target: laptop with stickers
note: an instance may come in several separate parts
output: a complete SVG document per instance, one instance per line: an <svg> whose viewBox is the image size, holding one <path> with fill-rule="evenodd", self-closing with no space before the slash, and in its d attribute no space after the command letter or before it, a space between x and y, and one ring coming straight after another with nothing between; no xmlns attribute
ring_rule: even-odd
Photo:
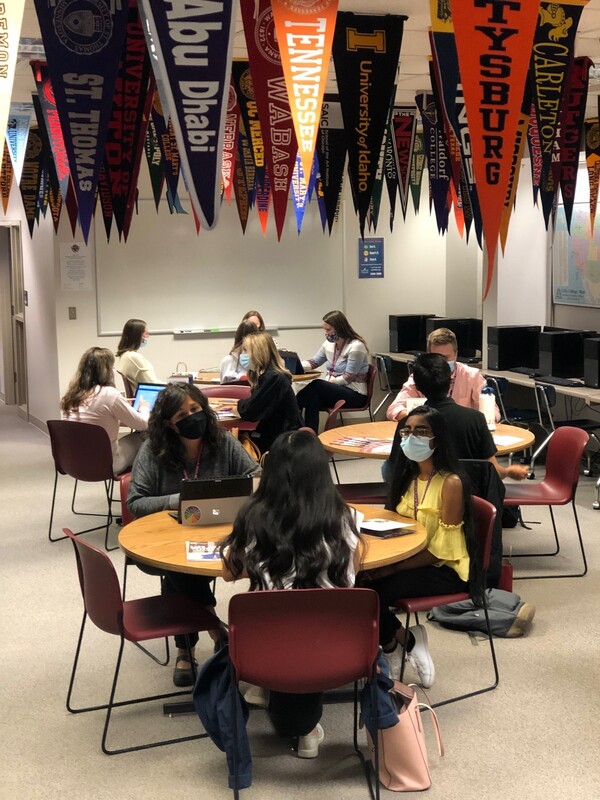
<svg viewBox="0 0 600 800"><path fill-rule="evenodd" d="M219 479L194 479L184 480L181 487L179 511L179 521L185 526L198 526L233 523L238 512L253 492L253 478L249 476L236 476Z"/></svg>

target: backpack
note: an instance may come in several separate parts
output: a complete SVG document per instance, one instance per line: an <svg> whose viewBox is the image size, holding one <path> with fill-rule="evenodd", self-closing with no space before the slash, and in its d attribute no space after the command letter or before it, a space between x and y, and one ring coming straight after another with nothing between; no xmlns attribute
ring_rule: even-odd
<svg viewBox="0 0 600 800"><path fill-rule="evenodd" d="M523 602L518 594L497 589L487 589L486 593L491 632L494 637L509 638L523 635L528 628L535 611L534 607ZM465 631L474 631L487 633L487 627L483 607L476 607L472 599L433 608L427 615L427 619L436 621L444 627L454 630ZM520 611L527 605L526 612L517 620Z"/></svg>

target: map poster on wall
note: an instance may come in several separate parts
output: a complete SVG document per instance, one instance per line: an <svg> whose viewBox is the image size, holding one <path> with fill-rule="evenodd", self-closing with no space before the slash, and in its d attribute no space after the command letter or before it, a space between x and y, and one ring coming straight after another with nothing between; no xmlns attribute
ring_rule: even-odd
<svg viewBox="0 0 600 800"><path fill-rule="evenodd" d="M63 291L91 291L93 287L92 284L92 265L90 249L81 242L63 243L60 246L61 282L61 287Z"/></svg>
<svg viewBox="0 0 600 800"><path fill-rule="evenodd" d="M600 308L600 221L596 220L592 237L590 233L590 222L589 203L576 203L573 207L573 213L571 225L571 236L568 235L563 205L558 206L556 222L556 230L552 252L552 276L553 302L558 304L584 306Z"/></svg>

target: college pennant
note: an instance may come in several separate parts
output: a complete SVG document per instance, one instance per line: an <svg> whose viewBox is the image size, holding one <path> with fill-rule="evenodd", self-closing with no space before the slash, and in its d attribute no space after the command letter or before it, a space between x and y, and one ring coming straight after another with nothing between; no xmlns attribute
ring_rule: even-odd
<svg viewBox="0 0 600 800"><path fill-rule="evenodd" d="M542 168L542 151L540 138L535 107L532 102L530 112L527 133L527 139L530 156L533 193L533 200L536 205L541 182Z"/></svg>
<svg viewBox="0 0 600 800"><path fill-rule="evenodd" d="M245 234L246 230L250 207L246 179L239 151L237 160L236 158L234 177L234 192L238 214L243 233Z"/></svg>
<svg viewBox="0 0 600 800"><path fill-rule="evenodd" d="M417 130L415 138L410 170L410 186L415 214L419 214L422 179L426 160L425 151L425 137L422 131Z"/></svg>
<svg viewBox="0 0 600 800"><path fill-rule="evenodd" d="M380 211L385 172L385 159L388 140L390 136L391 115L393 108L392 104L390 106L381 144L379 159L374 181L369 208L369 230L376 232ZM395 88L391 100L395 93Z"/></svg>
<svg viewBox="0 0 600 800"><path fill-rule="evenodd" d="M271 191L269 183L268 172L265 177L264 186L256 186L256 209L258 214L263 236L266 236L268 221L269 210L271 201Z"/></svg>
<svg viewBox="0 0 600 800"><path fill-rule="evenodd" d="M167 186L167 196L171 215L174 210L174 204L178 199L178 188L180 169L179 151L173 127L166 115L158 88L155 88L151 111L151 117L156 135L159 148L161 152L165 179Z"/></svg>
<svg viewBox="0 0 600 800"><path fill-rule="evenodd" d="M281 239L287 210L290 183L292 179L298 148L285 81L272 8L269 0L241 0L241 10L256 102L262 135L266 165L270 181L278 241Z"/></svg>
<svg viewBox="0 0 600 800"><path fill-rule="evenodd" d="M339 0L271 0L283 69L299 152L301 157L304 175L311 175L325 86L327 79L338 5Z"/></svg>
<svg viewBox="0 0 600 800"><path fill-rule="evenodd" d="M39 196L40 200L40 209L45 218L47 208L50 207L55 231L57 231L62 203L62 197L58 175L54 159L41 101L38 96L32 95L33 104L39 135L42 145L43 157Z"/></svg>
<svg viewBox="0 0 600 800"><path fill-rule="evenodd" d="M33 236L33 229L39 213L38 202L42 168L42 141L38 133L37 127L31 126L29 132L27 146L20 184L19 186L30 235Z"/></svg>
<svg viewBox="0 0 600 800"><path fill-rule="evenodd" d="M4 214L6 215L7 211L14 172L12 161L9 152L8 144L5 140L4 145L4 155L2 161L2 165L0 169L0 192Z"/></svg>
<svg viewBox="0 0 600 800"><path fill-rule="evenodd" d="M254 86L249 61L241 59L234 59L232 66L232 79L236 92L240 113L240 130L241 144L244 149L242 163L246 179L249 205L252 208L254 201L255 185L264 185L266 172L265 153L261 123L259 118ZM250 165L249 154L251 155L252 165Z"/></svg>
<svg viewBox="0 0 600 800"><path fill-rule="evenodd" d="M113 214L112 196L109 182L107 176L104 164L100 169L98 185L98 201L99 203L107 240L109 242L112 228Z"/></svg>
<svg viewBox="0 0 600 800"><path fill-rule="evenodd" d="M152 190L156 211L158 212L165 176L164 167L161 150L152 116L150 116L144 147L148 167Z"/></svg>
<svg viewBox="0 0 600 800"><path fill-rule="evenodd" d="M339 96L331 94L326 94L322 105L318 139L317 140L317 153L321 179L321 187L329 231L330 235L336 218L341 195L347 148L347 142Z"/></svg>
<svg viewBox="0 0 600 800"><path fill-rule="evenodd" d="M451 8L471 142L475 179L481 212L488 259L487 279L485 284L484 299L488 294L491 283L503 209L510 177L514 144L539 8L539 0L515 0L511 2L483 2L479 0L451 0Z"/></svg>
<svg viewBox="0 0 600 800"><path fill-rule="evenodd" d="M126 31L128 8L127 0L114 0L110 3L105 0L34 0L47 60L49 73L59 115L79 210L79 218L84 240L87 244L95 202L99 171L102 161L118 66Z"/></svg>
<svg viewBox="0 0 600 800"><path fill-rule="evenodd" d="M410 171L415 141L417 121L416 107L410 106L394 106L392 116L392 144L403 217L405 220L410 186Z"/></svg>
<svg viewBox="0 0 600 800"><path fill-rule="evenodd" d="M393 232L393 226L395 218L396 199L398 194L398 178L393 140L394 136L391 119L387 130L386 139L384 169L384 175L388 196L390 208L390 216L389 220L390 232Z"/></svg>
<svg viewBox="0 0 600 800"><path fill-rule="evenodd" d="M222 163L222 171L223 191L226 202L229 206L231 200L237 145L239 118L239 108L235 88L230 83L226 119L225 117Z"/></svg>
<svg viewBox="0 0 600 800"><path fill-rule="evenodd" d="M178 0L138 0L142 15L146 22L145 29L154 58L153 65L174 130L182 166L191 200L203 228L212 229L216 225L220 203L222 147L231 69L231 53L233 44L235 0L222 0L218 2L182 2Z"/></svg>
<svg viewBox="0 0 600 800"><path fill-rule="evenodd" d="M24 159L30 123L33 111L33 105L30 103L11 103L7 125L6 139L8 146L8 150L11 160L17 185L20 180Z"/></svg>
<svg viewBox="0 0 600 800"><path fill-rule="evenodd" d="M348 146L350 177L355 205L358 212L361 236L364 236L364 226L369 207L396 77L403 32L403 25L407 17L402 15L375 15L340 12L338 15L333 44L333 57Z"/></svg>
<svg viewBox="0 0 600 800"><path fill-rule="evenodd" d="M521 168L523 154L525 147L530 117L531 99L531 90L528 83L525 88L514 140L510 173L499 231L502 254L505 250L509 225L516 201L516 195Z"/></svg>
<svg viewBox="0 0 600 800"><path fill-rule="evenodd" d="M0 132L6 131L9 117L14 78L25 0L5 0L0 3ZM4 135L0 139L0 169L1 169L5 152L3 144Z"/></svg>
<svg viewBox="0 0 600 800"><path fill-rule="evenodd" d="M586 164L589 178L590 196L590 214L591 236L593 236L594 226L597 208L600 177L600 126L598 118L589 119L584 121Z"/></svg>
<svg viewBox="0 0 600 800"><path fill-rule="evenodd" d="M448 230L449 206L447 201L451 176L450 162L447 151L447 147L443 131L443 126L438 117L438 113L433 94L427 93L422 93L417 95L415 99L421 115L424 132L425 150L427 157L429 179L430 205L433 203L439 233L443 234Z"/></svg>
<svg viewBox="0 0 600 800"><path fill-rule="evenodd" d="M104 153L104 167L111 194L111 204L119 234L126 242L133 213L141 158L155 85L155 80L150 67L150 60L136 0L129 0L129 12L125 41L120 61Z"/></svg>
<svg viewBox="0 0 600 800"><path fill-rule="evenodd" d="M594 63L589 57L583 56L574 59L569 76L563 103L559 141L560 155L560 168L559 181L564 209L567 228L570 235L570 229L578 171L580 146L586 103L588 92L589 72Z"/></svg>
<svg viewBox="0 0 600 800"><path fill-rule="evenodd" d="M582 10L589 0L566 0L560 3L544 2L539 3L539 17L534 39L531 61L531 72L533 101L536 111L542 156L542 173L547 174L551 167L554 143L558 133L563 93L569 71L574 55L575 38Z"/></svg>

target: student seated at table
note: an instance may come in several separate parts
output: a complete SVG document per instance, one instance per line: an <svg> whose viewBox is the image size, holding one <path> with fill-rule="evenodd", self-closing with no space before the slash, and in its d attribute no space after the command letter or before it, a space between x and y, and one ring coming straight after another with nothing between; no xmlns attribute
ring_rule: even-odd
<svg viewBox="0 0 600 800"><path fill-rule="evenodd" d="M250 579L250 590L324 588L353 586L360 559L359 536L350 510L342 500L332 481L327 456L318 439L307 430L281 434L274 442L266 458L259 487L237 516L231 535L223 542L221 550L224 560L223 576L225 580ZM276 732L283 737L298 737L298 757L316 758L324 734L320 721L323 708L322 693L298 694L270 692L268 710Z"/></svg>
<svg viewBox="0 0 600 800"><path fill-rule="evenodd" d="M475 459L490 460L501 479L508 478L522 480L527 477L528 467L520 464L504 466L499 463L496 457L497 449L483 414L475 409L459 405L449 393L452 376L450 365L442 355L433 353L420 354L415 361L412 377L417 391L425 398L428 405L438 410L444 418L455 452L460 459ZM392 466L400 452L400 435L402 428L398 427L394 440L389 461L383 464L382 471L384 479L389 481L392 471Z"/></svg>
<svg viewBox="0 0 600 800"><path fill-rule="evenodd" d="M148 437L140 450L134 463L127 503L129 509L136 518L167 509L178 509L180 488L183 479L214 478L249 475L257 469L257 465L233 436L221 428L204 395L192 384L169 384L157 397L148 425ZM217 603L210 586L209 577L166 571L166 589L172 591L181 591L191 596L200 604L212 610ZM175 640L178 651L173 679L176 686L187 686L193 684L193 670L188 658L186 641L189 637L192 653L198 640L197 632L191 632L186 636L177 636ZM221 636L217 626L210 634L217 644ZM158 571L139 565L142 570L155 575Z"/></svg>
<svg viewBox="0 0 600 800"><path fill-rule="evenodd" d="M403 516L415 518L426 527L427 541L425 549L406 560L361 574L358 581L378 592L380 599L380 641L393 678L399 678L402 654L399 644L406 641L408 658L416 670L423 687L428 688L434 683L435 669L429 650L425 626L420 624L405 630L398 619L389 609L389 605L402 598L469 591L477 599L482 589L472 518L469 486L454 452L443 417L439 412L424 405L412 410L401 424L401 446L404 456L396 462L386 508L396 511Z"/></svg>
<svg viewBox="0 0 600 800"><path fill-rule="evenodd" d="M260 332L265 332L266 328L264 320L262 316L259 311L253 310L248 310L242 319L242 322L250 323L255 325Z"/></svg>
<svg viewBox="0 0 600 800"><path fill-rule="evenodd" d="M486 386L486 382L480 370L458 361L458 344L454 332L446 328L440 328L433 331L427 338L427 352L440 354L449 364L451 371L451 380L448 394L458 405L478 410L482 389ZM411 375L385 413L389 420L401 420L407 412L406 403L407 398L423 397L422 393L416 388L413 376ZM495 417L496 421L500 421L500 411L496 405Z"/></svg>
<svg viewBox="0 0 600 800"><path fill-rule="evenodd" d="M113 470L115 474L121 474L130 468L143 441L144 433L148 424L149 408L147 403L140 401L140 411L135 411L115 387L113 380L115 359L113 353L105 348L94 347L87 350L82 356L76 373L60 402L61 414L63 419L71 421L88 423L100 426L106 430L111 443L113 459ZM131 428L138 432L126 434L119 439L119 429L121 425Z"/></svg>
<svg viewBox="0 0 600 800"><path fill-rule="evenodd" d="M298 405L303 412L306 425L318 433L319 411L331 408L340 399L345 400L345 407L349 409L363 407L366 401L369 360L368 350L365 341L352 327L344 314L340 311L327 312L323 318L322 327L325 333L325 341L320 349L312 359L302 362L304 368L313 370L325 363L325 374L323 378L314 380L297 394Z"/></svg>
<svg viewBox="0 0 600 800"><path fill-rule="evenodd" d="M291 384L291 375L285 366L271 336L267 333L256 332L245 336L240 362L246 373L252 389L250 398L238 400L237 409L241 419L258 423L256 430L250 433L250 437L262 453L267 452L278 435L286 431L295 430L302 426L303 422Z"/></svg>
<svg viewBox="0 0 600 800"><path fill-rule="evenodd" d="M125 376L135 392L139 383L159 383L152 364L138 351L146 346L149 339L148 329L145 321L133 318L125 323L117 350L117 357L119 358L118 371Z"/></svg>
<svg viewBox="0 0 600 800"><path fill-rule="evenodd" d="M246 336L259 330L255 323L242 321L239 325L235 333L233 346L229 354L222 359L220 366L220 380L221 384L241 381L247 379L246 370L240 365L240 356L242 352L243 342Z"/></svg>

